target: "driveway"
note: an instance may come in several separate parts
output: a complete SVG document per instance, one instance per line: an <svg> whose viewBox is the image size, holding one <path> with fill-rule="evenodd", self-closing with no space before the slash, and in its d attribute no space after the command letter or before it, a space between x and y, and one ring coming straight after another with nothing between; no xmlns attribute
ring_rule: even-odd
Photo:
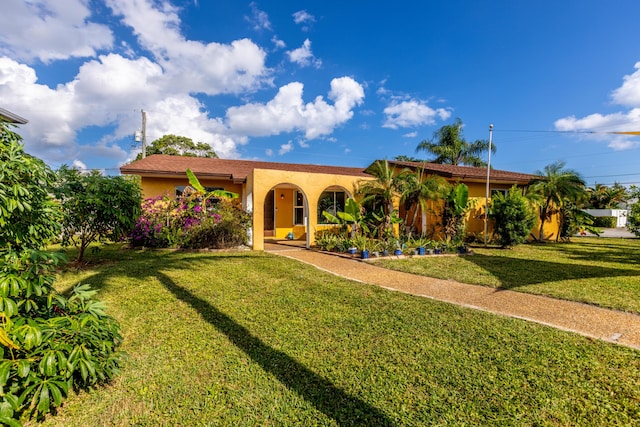
<svg viewBox="0 0 640 427"><path fill-rule="evenodd" d="M602 234L601 232L600 237L624 238L637 238L636 236L625 228L621 227L619 228L608 228L602 229ZM595 235L588 233L586 233L585 237L595 237ZM576 235L576 237L581 237L581 235Z"/></svg>

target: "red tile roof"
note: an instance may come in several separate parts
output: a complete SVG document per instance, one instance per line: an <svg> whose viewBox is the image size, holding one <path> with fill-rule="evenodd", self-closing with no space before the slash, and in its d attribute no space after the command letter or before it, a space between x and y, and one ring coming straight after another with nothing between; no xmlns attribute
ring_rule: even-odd
<svg viewBox="0 0 640 427"><path fill-rule="evenodd" d="M485 182L487 175L487 168L467 166L459 166L426 162L411 162L397 161L389 160L389 165L398 168L403 168L416 169L423 168L426 174L432 174L454 179L476 181L480 180ZM490 182L510 183L525 184L536 178L540 177L536 175L493 169L490 169Z"/></svg>
<svg viewBox="0 0 640 427"><path fill-rule="evenodd" d="M230 179L237 183L244 182L253 169L263 169L341 175L346 175L364 178L371 176L364 172L364 168L359 168L302 164L298 164L241 160L161 155L153 155L120 167L120 173L147 176L184 176L187 168L191 169L199 178L217 178Z"/></svg>

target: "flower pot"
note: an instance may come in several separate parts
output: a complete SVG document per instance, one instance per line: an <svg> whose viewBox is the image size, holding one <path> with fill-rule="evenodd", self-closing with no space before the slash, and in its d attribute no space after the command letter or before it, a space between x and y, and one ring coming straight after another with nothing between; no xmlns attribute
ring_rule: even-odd
<svg viewBox="0 0 640 427"><path fill-rule="evenodd" d="M357 252L357 248L353 247L349 248L348 249L348 253L352 255L355 255Z"/></svg>
<svg viewBox="0 0 640 427"><path fill-rule="evenodd" d="M419 247L417 248L418 252L418 255L425 255L425 248L423 247Z"/></svg>
<svg viewBox="0 0 640 427"><path fill-rule="evenodd" d="M389 256L389 251L387 250L383 250L382 253L383 256Z"/></svg>
<svg viewBox="0 0 640 427"><path fill-rule="evenodd" d="M368 259L369 257L369 251L367 250L363 250L361 253L361 258L364 259Z"/></svg>
<svg viewBox="0 0 640 427"><path fill-rule="evenodd" d="M434 249L427 249L427 254L432 255L434 254Z"/></svg>
<svg viewBox="0 0 640 427"><path fill-rule="evenodd" d="M434 251L435 254L441 254L442 252L442 250L438 248L437 247Z"/></svg>
<svg viewBox="0 0 640 427"><path fill-rule="evenodd" d="M393 254L397 256L402 255L402 251L401 249L397 249L393 252L395 253Z"/></svg>

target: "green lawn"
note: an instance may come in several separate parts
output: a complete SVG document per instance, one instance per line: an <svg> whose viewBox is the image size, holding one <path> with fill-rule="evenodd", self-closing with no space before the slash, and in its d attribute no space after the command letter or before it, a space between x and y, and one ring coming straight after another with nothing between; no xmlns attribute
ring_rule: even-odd
<svg viewBox="0 0 640 427"><path fill-rule="evenodd" d="M640 352L515 319L506 318L340 279L293 260L255 252L219 253L108 251L101 254L110 260L87 270L61 273L60 288L64 289L79 281L93 284L123 327L124 350L130 355L121 375L111 385L71 397L59 414L38 425L83 426L126 426L221 425L225 426L340 425L638 425L640 421Z"/></svg>
<svg viewBox="0 0 640 427"><path fill-rule="evenodd" d="M553 243L520 245L511 249L497 249L473 248L474 256L429 256L408 258L403 260L381 260L375 262L384 267L421 275L530 293L589 303L609 308L640 313L640 239L575 238L569 243Z"/></svg>

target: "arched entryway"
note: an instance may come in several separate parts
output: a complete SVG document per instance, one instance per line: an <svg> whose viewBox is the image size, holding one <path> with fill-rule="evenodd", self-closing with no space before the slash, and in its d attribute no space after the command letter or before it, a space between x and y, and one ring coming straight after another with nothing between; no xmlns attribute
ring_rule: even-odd
<svg viewBox="0 0 640 427"><path fill-rule="evenodd" d="M298 242L303 243L305 247L310 247L309 216L309 206L307 197L303 190L297 185L289 183L280 183L273 187L266 193L264 201L264 237L265 241L281 241Z"/></svg>

